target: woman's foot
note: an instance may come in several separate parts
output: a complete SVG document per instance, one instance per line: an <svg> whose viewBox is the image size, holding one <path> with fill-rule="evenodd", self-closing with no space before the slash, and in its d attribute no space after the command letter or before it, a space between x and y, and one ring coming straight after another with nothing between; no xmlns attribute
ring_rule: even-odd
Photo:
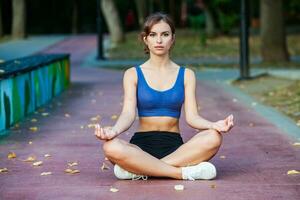
<svg viewBox="0 0 300 200"><path fill-rule="evenodd" d="M124 180L128 179L135 180L144 179L142 180L147 180L148 177L144 175L137 175L133 173L127 171L120 167L119 165L115 164L114 167L114 172L115 176L119 179L124 179Z"/></svg>
<svg viewBox="0 0 300 200"><path fill-rule="evenodd" d="M214 165L208 162L202 162L194 166L182 167L182 179L187 180L195 180L199 179L210 180L215 178L217 173Z"/></svg>

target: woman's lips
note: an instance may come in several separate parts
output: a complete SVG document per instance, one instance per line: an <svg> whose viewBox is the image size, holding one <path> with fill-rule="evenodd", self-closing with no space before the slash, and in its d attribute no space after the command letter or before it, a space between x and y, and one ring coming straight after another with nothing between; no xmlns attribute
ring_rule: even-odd
<svg viewBox="0 0 300 200"><path fill-rule="evenodd" d="M165 47L161 46L154 46L155 49L163 49Z"/></svg>

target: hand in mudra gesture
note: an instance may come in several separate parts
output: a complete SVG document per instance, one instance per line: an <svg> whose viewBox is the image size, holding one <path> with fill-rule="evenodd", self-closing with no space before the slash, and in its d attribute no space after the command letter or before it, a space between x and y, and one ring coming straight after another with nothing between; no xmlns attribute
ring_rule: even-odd
<svg viewBox="0 0 300 200"><path fill-rule="evenodd" d="M233 115L229 115L229 116L224 119L225 120L220 120L214 123L213 122L212 128L218 131L219 132L224 132L224 133L229 131L234 125L233 120Z"/></svg>
<svg viewBox="0 0 300 200"><path fill-rule="evenodd" d="M117 136L118 134L116 130L109 126L105 127L102 128L99 124L96 124L95 127L95 135L98 139L103 140L110 140Z"/></svg>

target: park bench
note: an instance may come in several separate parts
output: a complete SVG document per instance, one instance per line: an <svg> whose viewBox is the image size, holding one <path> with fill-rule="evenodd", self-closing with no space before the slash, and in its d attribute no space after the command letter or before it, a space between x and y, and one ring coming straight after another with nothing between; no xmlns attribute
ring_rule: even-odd
<svg viewBox="0 0 300 200"><path fill-rule="evenodd" d="M70 67L69 54L40 54L12 60L4 62L0 64L0 136L5 134L7 129L12 126L17 122L23 119L27 115L35 111L39 107L45 104L64 90L70 85Z"/></svg>

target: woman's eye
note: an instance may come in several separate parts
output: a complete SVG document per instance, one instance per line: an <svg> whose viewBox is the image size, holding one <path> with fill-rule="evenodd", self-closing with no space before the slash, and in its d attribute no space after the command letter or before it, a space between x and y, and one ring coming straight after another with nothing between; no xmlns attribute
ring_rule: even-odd
<svg viewBox="0 0 300 200"><path fill-rule="evenodd" d="M164 33L164 34L162 35L166 37L170 35L168 33Z"/></svg>
<svg viewBox="0 0 300 200"><path fill-rule="evenodd" d="M149 34L150 37L154 37L156 35L152 33Z"/></svg>

